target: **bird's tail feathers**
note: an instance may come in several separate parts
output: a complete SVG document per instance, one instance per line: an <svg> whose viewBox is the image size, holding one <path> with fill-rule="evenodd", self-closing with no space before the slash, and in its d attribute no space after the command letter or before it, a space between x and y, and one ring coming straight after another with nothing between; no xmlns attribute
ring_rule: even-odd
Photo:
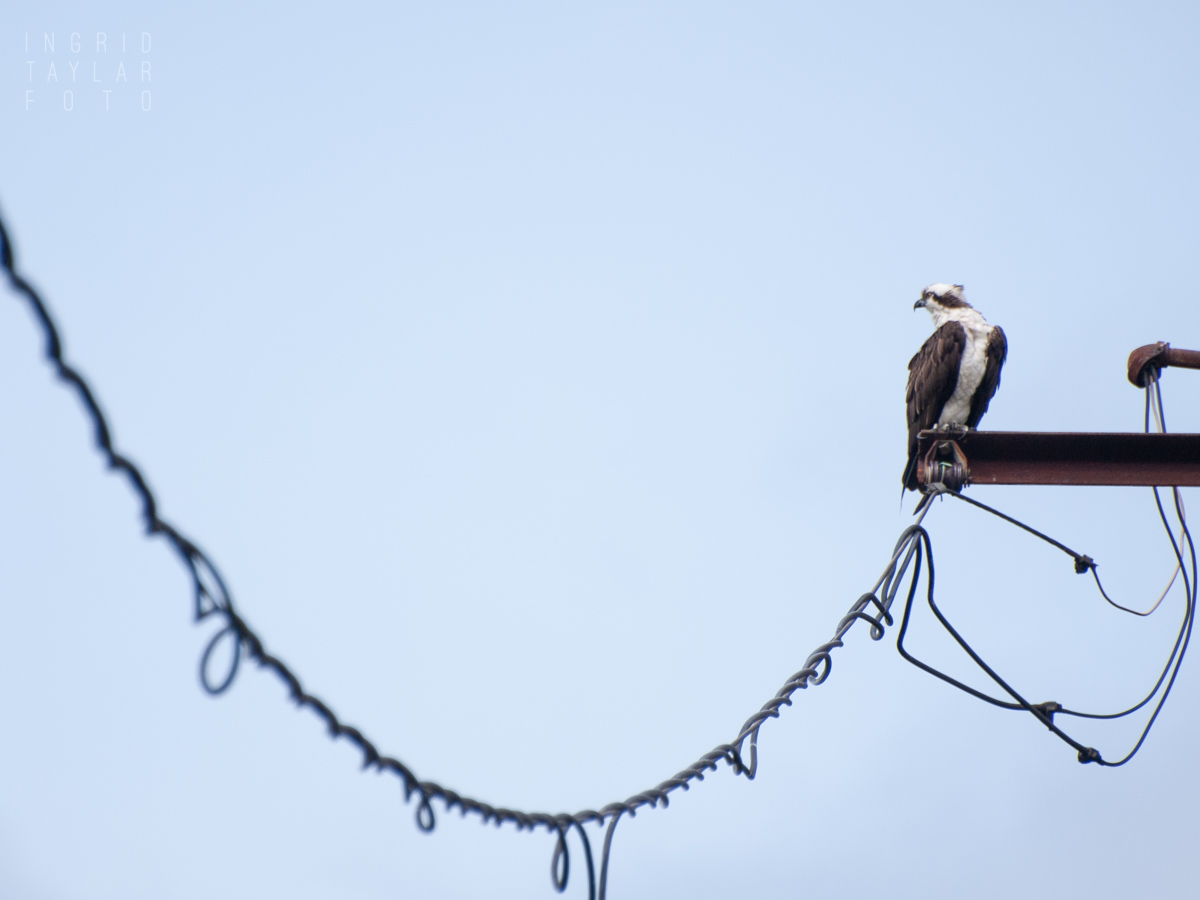
<svg viewBox="0 0 1200 900"><path fill-rule="evenodd" d="M917 479L915 478L918 461L918 455L914 451L910 455L902 476L902 482L903 490L913 490L917 489Z"/></svg>

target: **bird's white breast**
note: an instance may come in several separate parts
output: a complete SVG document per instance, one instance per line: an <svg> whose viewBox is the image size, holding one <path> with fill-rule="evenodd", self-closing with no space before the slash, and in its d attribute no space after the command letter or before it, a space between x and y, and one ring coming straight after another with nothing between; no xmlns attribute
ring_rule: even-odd
<svg viewBox="0 0 1200 900"><path fill-rule="evenodd" d="M969 416L974 395L983 378L987 360L987 346L992 328L975 309L952 310L946 319L960 322L966 333L966 340L960 365L957 383L953 394L944 406L938 419L938 424L965 424Z"/></svg>

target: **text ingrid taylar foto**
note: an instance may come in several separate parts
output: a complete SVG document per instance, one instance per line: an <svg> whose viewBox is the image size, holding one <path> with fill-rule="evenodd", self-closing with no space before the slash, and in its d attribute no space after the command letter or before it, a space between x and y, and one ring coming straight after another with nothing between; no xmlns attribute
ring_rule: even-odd
<svg viewBox="0 0 1200 900"><path fill-rule="evenodd" d="M64 42L53 32L43 32L39 49L37 36L24 35L25 62L27 82L23 97L26 112L49 106L69 113L88 104L100 111L137 108L150 113L153 104L152 91L153 74L151 58L152 36L148 31L137 34L96 32L86 38L79 32L71 32Z"/></svg>

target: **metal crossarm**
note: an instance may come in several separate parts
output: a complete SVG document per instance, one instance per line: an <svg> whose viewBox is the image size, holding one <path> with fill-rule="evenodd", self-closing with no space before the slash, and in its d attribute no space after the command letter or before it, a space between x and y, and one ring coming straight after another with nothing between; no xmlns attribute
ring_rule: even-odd
<svg viewBox="0 0 1200 900"><path fill-rule="evenodd" d="M956 487L938 475L961 457L966 457L965 484L1117 485L1132 486L1200 486L1200 434L1176 433L1100 433L977 431L947 433L930 430L919 433L919 458L931 460L935 469L931 479L928 465L919 468L921 482L942 481L949 487Z"/></svg>

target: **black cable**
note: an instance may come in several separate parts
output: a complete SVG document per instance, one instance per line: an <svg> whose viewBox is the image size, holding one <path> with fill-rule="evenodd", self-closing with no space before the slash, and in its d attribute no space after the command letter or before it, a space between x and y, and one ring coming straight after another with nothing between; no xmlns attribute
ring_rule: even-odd
<svg viewBox="0 0 1200 900"><path fill-rule="evenodd" d="M1188 582L1186 570L1182 570L1182 560L1179 549L1155 487L1154 492L1161 520L1181 567L1185 589L1185 596L1191 598L1185 603L1184 617L1171 652L1158 678L1150 692L1138 703L1121 712L1106 714L1087 713L1060 707L1054 711L1077 717L1097 719L1117 719L1128 715L1145 706L1156 694L1170 671L1181 646L1186 646L1185 639L1195 614L1195 602L1191 586L1195 584L1195 578ZM1117 609L1139 616L1150 614L1128 609L1112 601L1105 592L1096 572L1096 564L1089 556L1077 554L1064 545L1029 526L989 506L957 493L945 492L952 496L995 515L1050 543L1076 559L1076 572L1081 574L1090 570L1104 599ZM1017 708L991 698L980 697L996 705ZM1181 512L1180 521L1186 531L1186 522ZM1190 546L1190 532L1186 532Z"/></svg>
<svg viewBox="0 0 1200 900"><path fill-rule="evenodd" d="M1176 510L1180 517L1183 531L1189 544L1192 568L1192 589L1189 589L1188 602L1190 613L1187 624L1187 632L1175 667L1160 699L1133 749L1120 761L1104 764L1116 767L1126 763L1137 753L1146 739L1172 688L1176 678L1189 642L1194 618L1196 599L1194 587L1197 583L1197 573L1195 548L1180 504L1178 491L1175 490ZM1158 499L1157 489L1155 489L1155 495L1161 513L1161 503Z"/></svg>
<svg viewBox="0 0 1200 900"><path fill-rule="evenodd" d="M1054 701L1032 705L994 671L957 631L934 601L934 575L932 545L927 533L922 528L913 575L897 640L898 652L910 663L976 698L1000 708L1030 712L1051 731L1075 749L1081 762L1093 762L1112 767L1124 765L1140 750L1169 695L1187 650L1196 613L1198 580L1196 550L1187 522L1178 488L1172 488L1177 517L1181 526L1180 541L1176 539L1156 486L1153 491L1158 512L1178 563L1178 572L1183 578L1185 597L1183 621L1163 669L1151 690L1140 702L1121 712L1106 714L1087 713L1063 707ZM903 642L907 633L921 565L922 551L929 556L927 602L938 621L978 666L1016 702L996 698L961 682L918 659L905 649ZM1118 719L1129 715L1147 705L1158 693L1162 692L1137 741L1128 754L1117 761L1107 761L1094 749L1080 744L1053 723L1054 714L1093 719ZM1104 599L1118 609L1137 615L1148 615L1117 604L1105 592L1096 571L1096 563L1088 556L1077 553L1058 541L1020 521L989 506L955 492L945 492L971 505L984 510L1036 536L1074 558L1076 573L1091 572ZM1147 386L1145 428L1148 433L1152 399L1156 398L1159 422L1165 432L1165 416L1160 389L1154 378ZM1190 558L1191 576L1184 558L1184 545Z"/></svg>
<svg viewBox="0 0 1200 900"><path fill-rule="evenodd" d="M45 337L45 354L60 378L74 387L93 426L94 442L110 466L124 474L141 503L146 533L164 536L192 578L196 622L215 616L224 622L209 641L200 659L200 680L204 690L215 697L224 693L235 681L243 655L276 675L285 685L291 700L322 719L331 738L349 740L362 754L364 767L390 772L400 780L406 802L416 797L415 821L421 832L432 832L437 825L432 800L440 800L445 809L478 815L484 822L511 823L519 830L543 828L556 837L551 863L552 886L560 892L566 889L570 868L567 832L573 828L582 840L588 872L590 900L605 900L612 839L617 823L626 812L632 817L642 807L668 806L671 791L688 789L724 762L737 774L753 780L757 771L757 739L764 721L777 717L796 691L824 683L831 671L831 654L859 619L871 623L871 637L878 641L892 621L888 609L913 554L912 544L922 519L902 533L891 559L872 591L859 597L837 625L833 637L813 651L800 669L745 723L732 743L719 745L682 771L648 790L595 810L553 814L500 808L460 794L433 781L422 781L401 760L383 755L357 727L345 724L322 699L305 691L299 678L283 661L267 652L262 640L235 609L232 597L218 569L196 544L159 516L157 500L139 467L116 450L109 425L87 380L65 361L62 342L45 302L31 284L15 271L13 249L3 222L0 218L0 260L13 288L25 299ZM597 886L590 841L583 826L607 822ZM227 670L215 678L210 671L217 645L226 640L234 641ZM872 605L880 611L873 617L863 612ZM745 762L744 747L749 740L749 765ZM882 585L885 600L875 597Z"/></svg>
<svg viewBox="0 0 1200 900"><path fill-rule="evenodd" d="M1184 617L1171 652L1162 671L1150 692L1137 704L1119 713L1105 714L1086 713L1064 708L1060 711L1066 715L1094 719L1116 719L1130 714L1145 706L1154 696L1172 668L1172 662L1182 663L1182 656L1176 661L1176 653L1185 652L1195 614L1196 597L1193 588L1196 584L1195 561L1195 549L1182 511L1177 502L1177 509L1182 527L1181 536L1185 538L1193 559L1193 575L1189 582L1180 549L1170 528L1157 488L1153 488L1157 509L1178 561L1185 588L1185 602ZM1177 490L1175 494L1178 501Z"/></svg>
<svg viewBox="0 0 1200 900"><path fill-rule="evenodd" d="M1192 588L1198 584L1194 573L1189 583L1181 551L1162 505L1157 487L1152 488L1160 519L1178 563L1177 572L1183 576L1186 597L1183 619L1171 652L1159 676L1151 690L1140 702L1120 712L1107 714L1088 713L1061 707L1056 712L1076 717L1095 719L1118 719L1137 711L1152 700L1167 677L1181 648L1185 651L1195 613L1196 597ZM1143 617L1153 613L1167 592L1146 612L1130 609L1112 600L1105 590L1099 578L1097 565L1089 556L1078 554L1041 532L987 505L954 492L956 498L989 512L1015 525L1057 547L1075 559L1075 569L1078 574L1090 569L1100 594L1109 604L1122 611ZM1156 371L1147 378L1144 430L1149 433L1152 400L1157 399L1159 421L1165 432L1165 413ZM1182 508L1177 487L1173 489L1177 514L1181 524L1181 536L1185 536L1194 556L1195 550Z"/></svg>
<svg viewBox="0 0 1200 900"><path fill-rule="evenodd" d="M1034 535L1061 550L1075 560L1076 572L1081 574L1089 569L1094 569L1096 563L1088 556L1077 553L1058 541L1022 522L989 506L955 491L943 491L942 493L948 495L986 511Z"/></svg>

